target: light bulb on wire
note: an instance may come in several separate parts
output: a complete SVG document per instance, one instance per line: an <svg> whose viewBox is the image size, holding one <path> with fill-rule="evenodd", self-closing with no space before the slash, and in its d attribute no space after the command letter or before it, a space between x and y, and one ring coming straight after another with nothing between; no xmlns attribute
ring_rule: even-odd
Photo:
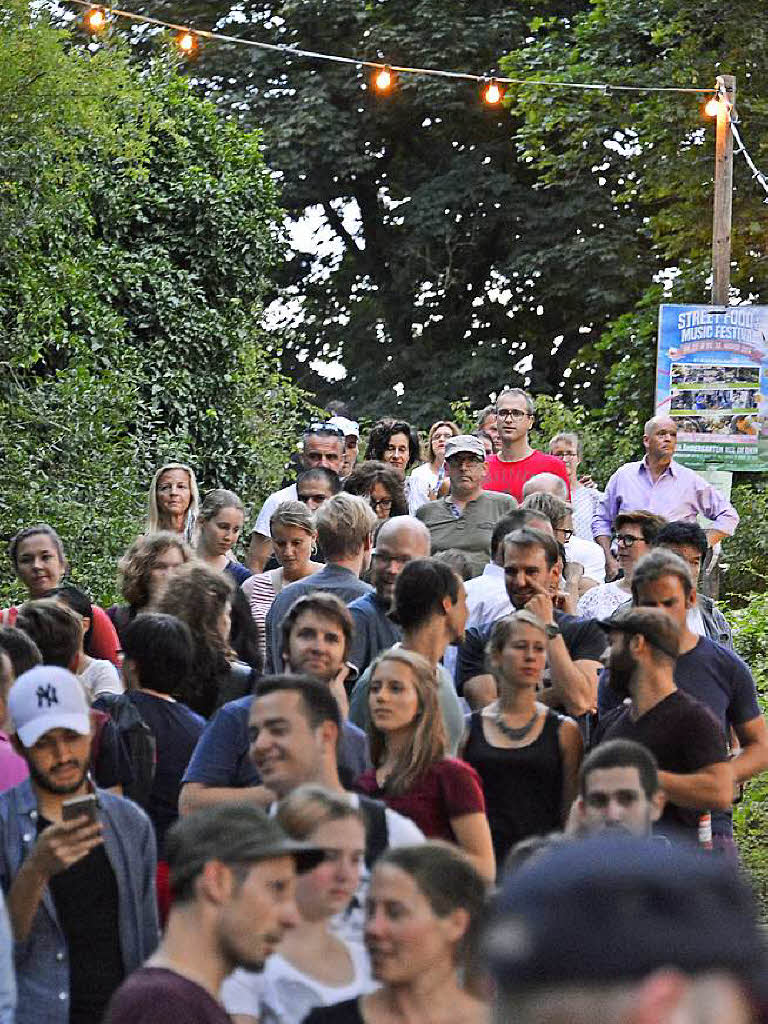
<svg viewBox="0 0 768 1024"><path fill-rule="evenodd" d="M98 33L102 31L106 28L107 21L106 14L103 8L99 7L94 7L87 12L84 17L85 26L91 33Z"/></svg>
<svg viewBox="0 0 768 1024"><path fill-rule="evenodd" d="M482 93L482 97L485 103L492 106L498 104L503 97L504 93L502 88L501 88L494 77L484 87Z"/></svg>
<svg viewBox="0 0 768 1024"><path fill-rule="evenodd" d="M374 78L374 85L377 91L383 93L389 92L392 88L394 84L394 75L388 64L375 73Z"/></svg>
<svg viewBox="0 0 768 1024"><path fill-rule="evenodd" d="M191 56L195 54L198 48L198 39L195 33L186 30L179 33L176 37L176 44L181 52L187 56Z"/></svg>
<svg viewBox="0 0 768 1024"><path fill-rule="evenodd" d="M711 97L705 105L704 110L705 114L709 117L716 117L719 112L719 99L715 96Z"/></svg>

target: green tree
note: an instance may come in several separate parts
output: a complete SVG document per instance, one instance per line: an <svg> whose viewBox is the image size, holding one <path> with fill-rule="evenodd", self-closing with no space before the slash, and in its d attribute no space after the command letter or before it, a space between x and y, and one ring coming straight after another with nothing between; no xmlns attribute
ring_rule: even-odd
<svg viewBox="0 0 768 1024"><path fill-rule="evenodd" d="M204 487L227 484L254 503L279 480L305 398L279 371L259 323L270 270L280 255L276 187L262 159L259 136L223 119L211 103L197 98L168 58L160 56L141 69L132 66L121 46L109 46L92 53L18 4L5 6L0 21L0 392L0 442L5 479L0 504L0 534L6 539L22 525L43 518L63 534L75 573L103 600L114 592L116 557L141 527L149 479L157 462L173 455L192 462ZM6 597L16 595L7 565L1 581Z"/></svg>
<svg viewBox="0 0 768 1024"><path fill-rule="evenodd" d="M523 116L483 106L477 84L403 75L389 97L375 96L367 73L353 67L292 59L258 50L210 44L190 71L218 104L264 129L266 159L281 176L285 208L295 218L310 213L330 232L336 244L309 254L296 247L279 276L283 297L290 300L293 337L283 350L283 366L322 399L341 395L367 416L395 410L423 424L445 413L450 402L466 398L475 408L503 383L530 384L538 392L572 398L576 391L562 373L595 330L638 299L647 278L647 251L624 224L625 211L606 201L585 207L585 183L568 180L541 190L538 170L519 156L514 139ZM140 9L173 20L182 19L264 41L402 64L493 72L502 53L527 39L531 18L554 11L570 18L587 4L573 0L512 5L491 0L477 3L391 0L385 4L359 4L346 0L189 4L151 0ZM315 360L340 360L348 375L330 385L313 370ZM611 232L598 231L597 220L610 224Z"/></svg>

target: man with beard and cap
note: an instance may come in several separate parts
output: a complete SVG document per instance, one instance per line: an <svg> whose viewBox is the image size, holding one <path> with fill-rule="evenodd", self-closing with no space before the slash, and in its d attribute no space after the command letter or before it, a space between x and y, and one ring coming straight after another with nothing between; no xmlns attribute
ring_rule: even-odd
<svg viewBox="0 0 768 1024"><path fill-rule="evenodd" d="M74 674L57 666L38 666L21 675L10 689L8 707L15 729L13 744L27 762L30 777L0 796L0 883L5 892L14 935L18 994L17 1024L100 1024L108 1001L119 984L154 951L159 937L155 886L156 860L154 832L147 815L133 802L92 786L88 772L91 744L89 709L82 686ZM93 818L86 812L67 818L66 802L74 798L94 796Z"/></svg>
<svg viewBox="0 0 768 1024"><path fill-rule="evenodd" d="M617 695L631 700L601 719L595 739L598 746L602 740L631 739L647 747L654 755L659 766L659 782L668 802L658 824L659 830L671 837L697 841L700 813L730 809L733 782L724 735L713 715L707 708L676 686L674 675L679 643L677 625L659 609L622 607L609 619L601 623L610 635L610 645L603 659L610 672L611 686Z"/></svg>

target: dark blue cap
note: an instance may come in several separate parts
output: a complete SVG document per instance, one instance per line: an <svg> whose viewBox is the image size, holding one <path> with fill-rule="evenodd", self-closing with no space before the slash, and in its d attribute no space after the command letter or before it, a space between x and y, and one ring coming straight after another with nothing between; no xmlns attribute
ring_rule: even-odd
<svg viewBox="0 0 768 1024"><path fill-rule="evenodd" d="M740 874L717 854L699 852L694 848L664 844L654 839L602 836L557 846L509 877L502 886L485 942L489 965L502 988L516 990L577 983L602 984L643 977L663 966L676 967L689 975L711 970L726 970L747 982L754 992L764 996L767 975L765 946L758 927L755 899Z"/></svg>

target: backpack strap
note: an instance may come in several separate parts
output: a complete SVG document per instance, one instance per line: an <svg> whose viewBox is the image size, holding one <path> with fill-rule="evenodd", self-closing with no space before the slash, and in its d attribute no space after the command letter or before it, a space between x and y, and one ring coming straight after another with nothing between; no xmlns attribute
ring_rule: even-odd
<svg viewBox="0 0 768 1024"><path fill-rule="evenodd" d="M370 870L377 859L387 848L389 844L388 828L386 818L386 806L382 802L360 794L358 798L365 825L366 837L365 860L366 865Z"/></svg>

